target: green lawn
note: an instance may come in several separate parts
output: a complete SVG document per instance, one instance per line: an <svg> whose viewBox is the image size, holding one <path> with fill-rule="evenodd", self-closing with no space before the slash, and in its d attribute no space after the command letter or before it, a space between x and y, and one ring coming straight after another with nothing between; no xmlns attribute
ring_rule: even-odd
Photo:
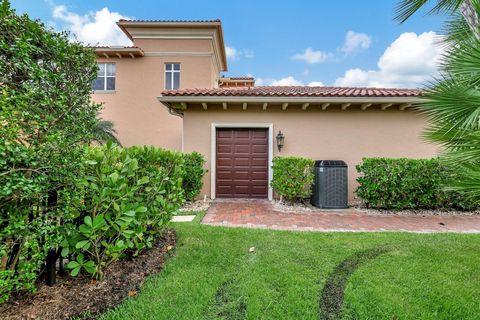
<svg viewBox="0 0 480 320"><path fill-rule="evenodd" d="M365 250L379 247L387 248L387 252L369 260L363 261L347 279L342 314L344 319L478 319L480 312L480 235L376 233L312 233L212 227L194 223L175 223L179 239L176 255L170 259L161 273L148 279L137 297L129 299L118 308L106 314L106 319L319 319L320 299L324 285L334 269L346 259ZM255 253L248 253L251 246L257 247Z"/></svg>

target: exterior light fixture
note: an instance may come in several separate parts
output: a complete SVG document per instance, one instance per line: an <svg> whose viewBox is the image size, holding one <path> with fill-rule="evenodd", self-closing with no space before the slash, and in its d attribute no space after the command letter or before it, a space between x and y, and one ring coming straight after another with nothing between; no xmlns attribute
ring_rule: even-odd
<svg viewBox="0 0 480 320"><path fill-rule="evenodd" d="M276 140L279 153L280 151L281 153L281 149L285 146L284 145L285 136L284 135L280 130L276 136Z"/></svg>

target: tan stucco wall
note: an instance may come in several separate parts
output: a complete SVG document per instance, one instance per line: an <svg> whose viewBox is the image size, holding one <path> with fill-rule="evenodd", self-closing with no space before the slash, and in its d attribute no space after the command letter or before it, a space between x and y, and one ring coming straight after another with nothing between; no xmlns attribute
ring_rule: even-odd
<svg viewBox="0 0 480 320"><path fill-rule="evenodd" d="M285 146L279 154L274 140L274 155L289 156L301 156L316 159L344 160L348 163L349 187L349 199L354 200L354 190L357 186L355 165L361 162L362 157L395 157L428 158L435 156L436 148L432 145L422 142L420 135L426 122L422 116L412 111L401 111L390 109L383 111L374 109L363 111L354 109L343 111L338 109L323 111L317 109L313 110L301 111L298 106L282 111L279 106L270 108L266 111L261 111L259 107L249 107L247 111L243 111L240 106L229 107L228 111L210 108L206 111L199 108L192 108L185 111L184 120L184 152L197 151L203 154L207 160L206 167L209 171L205 178L205 182L201 195L210 195L210 187L211 123L273 123L274 137L280 129L285 135Z"/></svg>
<svg viewBox="0 0 480 320"><path fill-rule="evenodd" d="M165 63L181 63L180 88L210 88L215 86L218 71L214 70L212 45L210 40L180 40L140 39L134 43L141 46L146 56L134 59L128 58L98 58L98 62L116 62L116 89L114 93L98 92L92 94L93 101L105 103L101 114L105 119L113 121L120 140L124 146L149 144L166 148L180 150L182 145L182 122L181 118L171 115L165 107L158 102L157 98L164 89Z"/></svg>

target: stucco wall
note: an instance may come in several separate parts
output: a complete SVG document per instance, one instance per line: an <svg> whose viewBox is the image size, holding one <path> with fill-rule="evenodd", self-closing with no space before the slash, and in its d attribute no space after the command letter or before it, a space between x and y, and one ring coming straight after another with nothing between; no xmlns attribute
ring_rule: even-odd
<svg viewBox="0 0 480 320"><path fill-rule="evenodd" d="M364 111L354 109L343 111L336 108L324 111L316 109L301 111L298 106L284 111L278 107L269 107L268 111L263 111L258 107L249 106L247 111L241 110L241 106L231 107L227 110L222 110L209 107L207 111L196 108L189 109L185 112L183 125L184 129L184 152L197 151L203 154L207 160L206 167L209 171L205 178L205 182L201 195L210 195L210 173L211 123L273 123L274 137L280 129L285 135L285 146L279 154L274 141L274 155L288 156L292 155L306 157L314 159L337 159L346 161L348 165L349 185L349 199L354 200L354 190L357 186L355 165L361 162L362 157L396 157L429 158L436 154L436 148L432 145L426 143L421 140L420 134L425 124L425 119L417 113L412 111L401 111L390 109L384 111L371 109Z"/></svg>
<svg viewBox="0 0 480 320"><path fill-rule="evenodd" d="M180 88L210 88L215 86L217 73L213 70L213 48L210 40L175 40L141 39L134 44L140 45L145 52L145 57L133 58L98 58L98 62L116 62L116 92L97 92L92 95L93 100L105 104L101 114L105 119L113 121L120 140L124 146L149 144L166 148L180 150L182 145L182 120L178 117L172 116L164 106L158 102L157 98L164 89L165 63L181 63Z"/></svg>

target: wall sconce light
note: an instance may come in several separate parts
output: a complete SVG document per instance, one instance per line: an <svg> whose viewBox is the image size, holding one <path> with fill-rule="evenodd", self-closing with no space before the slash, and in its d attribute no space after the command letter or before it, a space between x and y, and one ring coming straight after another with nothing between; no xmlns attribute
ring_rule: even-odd
<svg viewBox="0 0 480 320"><path fill-rule="evenodd" d="M285 136L284 135L280 130L276 136L276 140L279 153L280 151L281 153L281 149L285 146L284 145Z"/></svg>

